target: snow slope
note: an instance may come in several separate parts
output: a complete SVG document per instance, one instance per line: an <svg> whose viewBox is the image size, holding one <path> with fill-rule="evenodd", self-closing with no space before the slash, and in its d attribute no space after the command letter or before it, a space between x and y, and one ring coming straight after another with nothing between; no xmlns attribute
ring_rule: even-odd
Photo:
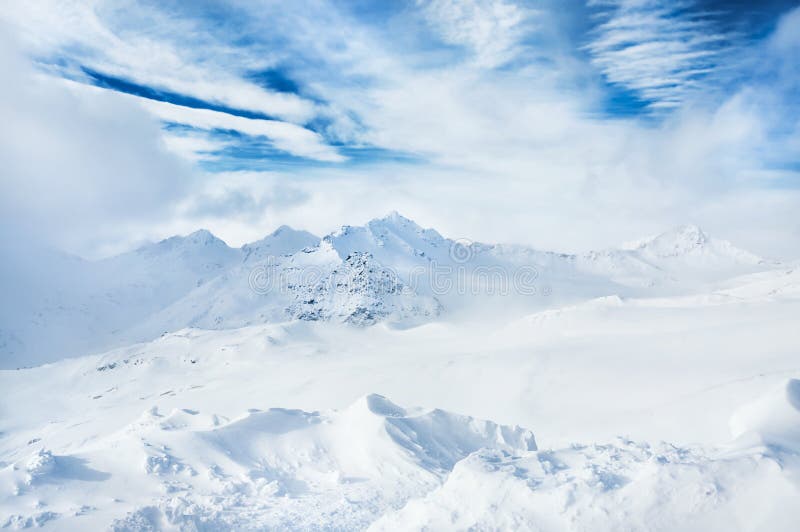
<svg viewBox="0 0 800 532"><path fill-rule="evenodd" d="M624 438L609 444L576 445L563 449L513 455L492 450L478 452L459 462L443 484L424 497L412 500L401 509L385 514L371 526L369 530L478 530L605 531L628 530L639 531L662 530L792 530L800 517L800 511L794 503L800 495L800 489L782 470L782 457L751 451L728 452L631 441Z"/></svg>
<svg viewBox="0 0 800 532"><path fill-rule="evenodd" d="M105 526L122 530L161 529L172 525L210 529L295 528L322 528L334 521L337 527L364 528L382 508L395 507L438 486L456 463L478 449L491 448L506 452L535 450L533 435L524 429L502 426L438 410L410 412L375 394L363 397L340 412L308 412L278 408L250 410L231 420L188 409L176 409L164 414L154 406L130 424L94 443L78 456L59 455L41 447L29 457L0 471L4 484L12 486L18 501L46 501L47 511L31 515L11 514L0 526L25 526L30 522L54 521L56 526L99 528ZM81 505L64 488L72 484L83 489ZM112 475L90 467L87 463L115 471ZM129 490L133 480L138 489ZM117 461L122 453L126 463Z"/></svg>
<svg viewBox="0 0 800 532"><path fill-rule="evenodd" d="M491 324L436 322L409 329L340 327L336 322L298 320L222 330L185 329L147 342L30 369L0 371L0 386L13 401L0 402L0 527L42 526L45 530L115 528L121 530L363 529L702 530L793 530L799 517L796 501L800 495L798 361L800 298L790 291L729 295L725 290L705 294L648 298L608 297L537 312L499 329ZM784 276L757 280L784 287Z"/></svg>
<svg viewBox="0 0 800 532"><path fill-rule="evenodd" d="M0 366L7 367L36 364L93 351L99 348L124 344L135 340L126 331L153 313L177 300L184 294L214 278L237 261L238 252L206 231L199 231L185 237L174 237L107 260L91 262L46 250L24 249L11 253L0 278L0 288L9 295L8 304L1 305L0 338L9 338L0 352Z"/></svg>

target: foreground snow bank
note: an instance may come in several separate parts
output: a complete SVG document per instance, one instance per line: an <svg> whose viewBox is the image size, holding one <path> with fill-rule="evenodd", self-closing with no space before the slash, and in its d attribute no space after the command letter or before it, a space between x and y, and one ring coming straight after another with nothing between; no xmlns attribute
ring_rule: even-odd
<svg viewBox="0 0 800 532"><path fill-rule="evenodd" d="M0 484L6 489L0 509L15 508L0 523L5 528L43 527L57 529L110 527L115 530L369 529L378 530L458 529L597 530L793 530L800 517L800 465L797 460L798 404L800 381L790 380L777 392L743 408L731 421L747 434L764 434L761 440L741 438L722 448L682 447L620 439L608 444L574 445L561 449L539 450L531 431L443 411L402 408L381 395L369 394L342 411L314 412L276 408L249 411L233 421L185 408L162 414L155 406L116 434L87 444L73 455L57 455L44 448L0 470Z"/></svg>
<svg viewBox="0 0 800 532"><path fill-rule="evenodd" d="M263 411L254 409L232 422L184 408L163 415L154 407L120 432L89 446L76 456L58 456L42 448L26 459L6 466L0 473L1 483L14 488L4 496L3 509L15 503L17 513L27 507L33 511L6 516L0 526L18 528L54 521L60 526L78 527L108 525L107 516L116 530L299 528L364 528L387 510L399 508L409 499L422 496L442 483L455 464L478 450L491 450L512 455L536 450L535 439L531 431L438 410L404 409L378 394L367 395L342 411L322 413L274 408ZM63 465L74 464L73 471L65 471ZM97 490L97 481L106 486Z"/></svg>
<svg viewBox="0 0 800 532"><path fill-rule="evenodd" d="M741 444L747 444L756 445L761 444L778 451L800 454L800 379L790 379L756 401L740 408L731 418L731 429L734 436L739 437Z"/></svg>
<svg viewBox="0 0 800 532"><path fill-rule="evenodd" d="M323 323L295 322L221 331L189 329L99 355L18 371L0 371L0 388L10 400L0 404L0 529L89 530L419 529L648 530L797 530L800 475L797 347L800 338L795 318L800 300L782 295L744 301L727 295L639 300L606 298L536 315L505 328L442 323L404 330L380 326L364 329L342 328ZM400 403L442 406L448 411L402 407L370 391L382 391ZM535 429L535 438L515 423Z"/></svg>
<svg viewBox="0 0 800 532"><path fill-rule="evenodd" d="M607 445L574 445L568 448L514 454L483 448L457 463L443 484L424 497L411 500L402 509L386 513L370 527L374 530L491 530L516 529L546 531L577 530L795 530L800 518L797 502L800 498L800 380L790 379L763 397L741 408L730 419L736 441L727 446L714 449L679 447L664 443L654 445L622 439Z"/></svg>
<svg viewBox="0 0 800 532"><path fill-rule="evenodd" d="M478 451L458 463L443 485L424 497L412 500L402 509L384 514L370 529L377 530L535 530L539 531L692 530L794 530L800 514L796 506L800 491L781 470L779 461L759 453L742 453L724 456L697 448L683 448L665 444L654 445L626 440L604 445L576 445L566 449L525 453L514 455L492 450Z"/></svg>

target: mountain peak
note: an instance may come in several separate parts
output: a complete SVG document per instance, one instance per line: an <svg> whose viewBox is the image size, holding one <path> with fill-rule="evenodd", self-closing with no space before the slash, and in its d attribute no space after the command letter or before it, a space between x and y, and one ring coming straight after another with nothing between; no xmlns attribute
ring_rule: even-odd
<svg viewBox="0 0 800 532"><path fill-rule="evenodd" d="M412 220L403 216L398 212L393 210L383 217L371 219L363 226L342 225L340 229L332 233L325 238L336 238L347 237L356 234L361 234L366 231L369 232L385 232L387 229L393 232L399 229L410 228L416 231L421 231L421 228Z"/></svg>
<svg viewBox="0 0 800 532"><path fill-rule="evenodd" d="M303 232L295 229L285 224L282 224L271 233L270 236L279 236L286 233L294 233Z"/></svg>
<svg viewBox="0 0 800 532"><path fill-rule="evenodd" d="M671 232L670 230L667 234L672 233L688 239L703 242L707 241L708 237L699 226L692 224L686 224L675 227Z"/></svg>
<svg viewBox="0 0 800 532"><path fill-rule="evenodd" d="M318 244L320 239L316 236L304 230L298 230L286 225L281 225L271 233L260 240L243 245L241 248L244 254L244 260L260 260L268 256L275 256L288 255Z"/></svg>
<svg viewBox="0 0 800 532"><path fill-rule="evenodd" d="M665 252L670 255L681 254L690 250L702 247L712 239L698 226L694 224L682 224L657 235L625 243L620 247L627 250L650 250L658 253Z"/></svg>
<svg viewBox="0 0 800 532"><path fill-rule="evenodd" d="M759 264L763 259L751 253L736 247L728 241L711 237L695 224L683 224L656 236L644 239L629 244L623 248L635 252L651 259L671 259L678 258L696 260L700 260L707 264L711 261L724 261L732 263L752 265Z"/></svg>
<svg viewBox="0 0 800 532"><path fill-rule="evenodd" d="M685 224L676 227L671 230L659 235L647 243L646 247L653 247L662 249L670 254L680 254L703 247L711 240L697 225L691 224Z"/></svg>
<svg viewBox="0 0 800 532"><path fill-rule="evenodd" d="M137 249L136 252L153 253L159 253L168 250L191 247L208 247L210 246L229 249L226 243L217 237L207 229L201 229L184 236L176 235L151 244L147 244Z"/></svg>
<svg viewBox="0 0 800 532"><path fill-rule="evenodd" d="M412 220L402 215L397 210L392 210L386 215L380 218L376 218L370 221L367 225L372 225L378 223L390 224L396 226L409 226L418 227L418 225Z"/></svg>
<svg viewBox="0 0 800 532"><path fill-rule="evenodd" d="M229 247L225 242L206 229L200 229L183 237L177 236L166 240L171 241L171 247L175 247L179 246L186 247L209 247L224 248L228 249Z"/></svg>
<svg viewBox="0 0 800 532"><path fill-rule="evenodd" d="M207 229L200 229L184 237L184 240L194 243L203 243L203 244L216 242L218 241L223 242Z"/></svg>
<svg viewBox="0 0 800 532"><path fill-rule="evenodd" d="M393 210L388 213L382 219L386 220L395 221L409 221L411 220L407 218L402 215L396 210Z"/></svg>

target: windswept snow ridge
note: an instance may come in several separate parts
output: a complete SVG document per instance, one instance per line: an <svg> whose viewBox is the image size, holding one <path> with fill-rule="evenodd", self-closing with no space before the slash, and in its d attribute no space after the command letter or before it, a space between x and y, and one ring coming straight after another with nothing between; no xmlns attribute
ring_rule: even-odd
<svg viewBox="0 0 800 532"><path fill-rule="evenodd" d="M11 493L4 493L0 505L9 514L0 525L15 528L52 519L55 527L96 528L113 515L112 530L157 530L166 528L231 530L252 529L365 528L385 510L400 507L411 498L418 497L439 486L456 464L480 448L513 454L537 449L532 432L437 410L407 410L376 394L363 397L341 412L308 412L278 408L251 410L233 421L185 408L162 414L155 406L116 433L68 455L57 455L41 447L29 457L5 466L0 473L4 485L11 487ZM35 501L48 512L13 513L10 503L22 510L28 501ZM128 491L131 484L139 485L136 492ZM95 470L94 464L112 472Z"/></svg>
<svg viewBox="0 0 800 532"><path fill-rule="evenodd" d="M678 447L664 443L653 446L646 443L622 439L610 444L575 445L570 448L512 455L492 450L477 452L458 463L444 484L424 497L412 499L401 509L385 514L371 526L371 530L505 530L579 531L652 530L790 530L800 515L800 511L790 503L800 495L800 490L781 470L781 461L756 453L721 454L717 451Z"/></svg>
<svg viewBox="0 0 800 532"><path fill-rule="evenodd" d="M731 427L732 433L740 438L742 442L757 445L761 444L777 452L787 452L796 455L800 455L800 379L791 379L778 386L758 400L744 406L734 414L731 420Z"/></svg>
<svg viewBox="0 0 800 532"><path fill-rule="evenodd" d="M605 530L790 530L800 516L795 500L800 496L797 426L799 380L786 383L784 397L767 399L769 406L791 410L790 438L767 450L743 444L741 439L726 448L683 447L662 443L655 445L623 438L607 444L574 445L558 449L538 449L531 431L438 410L404 409L381 395L366 395L342 411L312 412L279 408L253 409L233 419L189 409L176 409L164 414L155 406L119 431L58 455L34 442L32 453L0 468L2 528L100 528L129 531L152 530L361 529L380 530L465 529ZM770 423L771 412L755 407L754 424Z"/></svg>

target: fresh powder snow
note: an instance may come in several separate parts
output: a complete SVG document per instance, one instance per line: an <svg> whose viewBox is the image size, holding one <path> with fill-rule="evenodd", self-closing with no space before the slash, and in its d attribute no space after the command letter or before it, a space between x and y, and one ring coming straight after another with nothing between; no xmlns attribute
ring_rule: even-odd
<svg viewBox="0 0 800 532"><path fill-rule="evenodd" d="M517 246L454 241L394 213L360 227L346 227L322 238L284 226L260 241L235 250L206 231L171 238L97 263L51 254L85 278L78 294L65 285L51 296L31 292L14 320L4 321L2 388L6 397L0 418L0 526L13 529L210 530L294 529L447 530L793 530L800 516L800 366L797 359L800 282L797 265L764 260L688 226L618 249L570 256ZM511 295L488 289L486 271L513 275L522 265L536 268L531 283ZM4 276L10 290L19 280Z"/></svg>

